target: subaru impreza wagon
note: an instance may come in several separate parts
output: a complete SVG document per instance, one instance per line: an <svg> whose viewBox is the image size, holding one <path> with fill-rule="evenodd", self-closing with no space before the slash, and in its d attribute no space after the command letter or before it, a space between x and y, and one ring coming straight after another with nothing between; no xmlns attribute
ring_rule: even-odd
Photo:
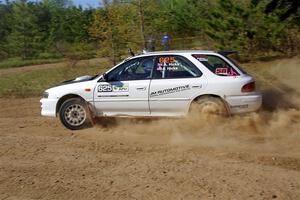
<svg viewBox="0 0 300 200"><path fill-rule="evenodd" d="M257 111L260 107L262 103L262 96L260 92L256 91L254 78L248 74L237 64L227 56L231 52L195 51L168 51L166 52L156 52L146 53L128 58L103 74L92 76L82 76L70 81L66 81L56 86L45 91L41 100L41 114L44 116L59 117L62 123L66 128L74 130L81 129L91 122L94 117L176 117L185 116L190 112L192 107L197 107L197 111L200 115L204 113L211 113L225 115Z"/></svg>

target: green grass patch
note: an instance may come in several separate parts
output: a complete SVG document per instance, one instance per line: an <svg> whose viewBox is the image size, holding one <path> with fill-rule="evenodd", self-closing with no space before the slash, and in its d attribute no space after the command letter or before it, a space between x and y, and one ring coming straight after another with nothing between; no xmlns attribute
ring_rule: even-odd
<svg viewBox="0 0 300 200"><path fill-rule="evenodd" d="M60 62L64 60L61 58L55 58L39 59L27 60L23 60L20 58L11 58L1 61L0 62L0 69L8 68L19 67L25 66L27 65L31 65L46 64Z"/></svg>
<svg viewBox="0 0 300 200"><path fill-rule="evenodd" d="M90 66L88 67L84 66L68 67L64 67L52 69L45 69L37 70L30 72L2 77L0 77L0 97L14 96L18 97L40 96L44 90L56 85L60 83L65 80L69 80L75 78L79 76L88 75L93 75L98 74L103 72L111 66L109 63L104 63L100 66Z"/></svg>

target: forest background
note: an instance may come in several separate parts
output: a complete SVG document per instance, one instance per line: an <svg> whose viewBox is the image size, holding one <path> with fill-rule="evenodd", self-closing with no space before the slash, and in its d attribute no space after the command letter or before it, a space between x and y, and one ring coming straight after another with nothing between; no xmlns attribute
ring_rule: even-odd
<svg viewBox="0 0 300 200"><path fill-rule="evenodd" d="M63 59L77 60L98 57L109 57L114 64L128 55L128 47L137 52L149 47L149 41L155 44L155 50L163 50L162 37L166 34L170 36L170 50L182 49L236 50L240 52L238 59L242 61L271 58L281 56L291 57L300 53L300 2L296 0L126 0L101 1L101 6L97 8L76 6L69 0L43 0L34 2L25 0L7 1L0 1L0 68L15 67L30 64L57 62Z"/></svg>

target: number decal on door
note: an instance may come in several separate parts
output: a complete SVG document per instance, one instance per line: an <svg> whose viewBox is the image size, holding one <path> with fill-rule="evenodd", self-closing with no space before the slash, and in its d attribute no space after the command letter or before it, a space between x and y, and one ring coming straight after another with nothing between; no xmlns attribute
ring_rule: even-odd
<svg viewBox="0 0 300 200"><path fill-rule="evenodd" d="M112 84L114 85L108 84L101 84L103 85L99 85L98 88L98 92L129 92L129 84Z"/></svg>
<svg viewBox="0 0 300 200"><path fill-rule="evenodd" d="M112 92L113 90L111 85L109 84L102 84L104 85L99 85L98 88L98 92Z"/></svg>

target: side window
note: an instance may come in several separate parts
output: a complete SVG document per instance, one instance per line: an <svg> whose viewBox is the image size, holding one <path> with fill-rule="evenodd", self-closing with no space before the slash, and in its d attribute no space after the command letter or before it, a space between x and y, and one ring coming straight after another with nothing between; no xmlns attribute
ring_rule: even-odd
<svg viewBox="0 0 300 200"><path fill-rule="evenodd" d="M115 69L108 74L108 81L110 82L115 81L136 80L140 80L149 79L151 78L151 74L155 59L156 58L152 56L150 57L144 57L131 60L126 62Z"/></svg>
<svg viewBox="0 0 300 200"><path fill-rule="evenodd" d="M189 61L181 56L166 55L164 56L158 56L158 61L157 61L153 71L154 72L153 77L153 78L160 79L183 78L187 78L200 77L202 74L200 70Z"/></svg>
<svg viewBox="0 0 300 200"><path fill-rule="evenodd" d="M222 76L239 76L240 74L231 66L221 58L217 56L211 55L196 54L192 55L194 57L200 62L204 65L212 72L217 75Z"/></svg>

